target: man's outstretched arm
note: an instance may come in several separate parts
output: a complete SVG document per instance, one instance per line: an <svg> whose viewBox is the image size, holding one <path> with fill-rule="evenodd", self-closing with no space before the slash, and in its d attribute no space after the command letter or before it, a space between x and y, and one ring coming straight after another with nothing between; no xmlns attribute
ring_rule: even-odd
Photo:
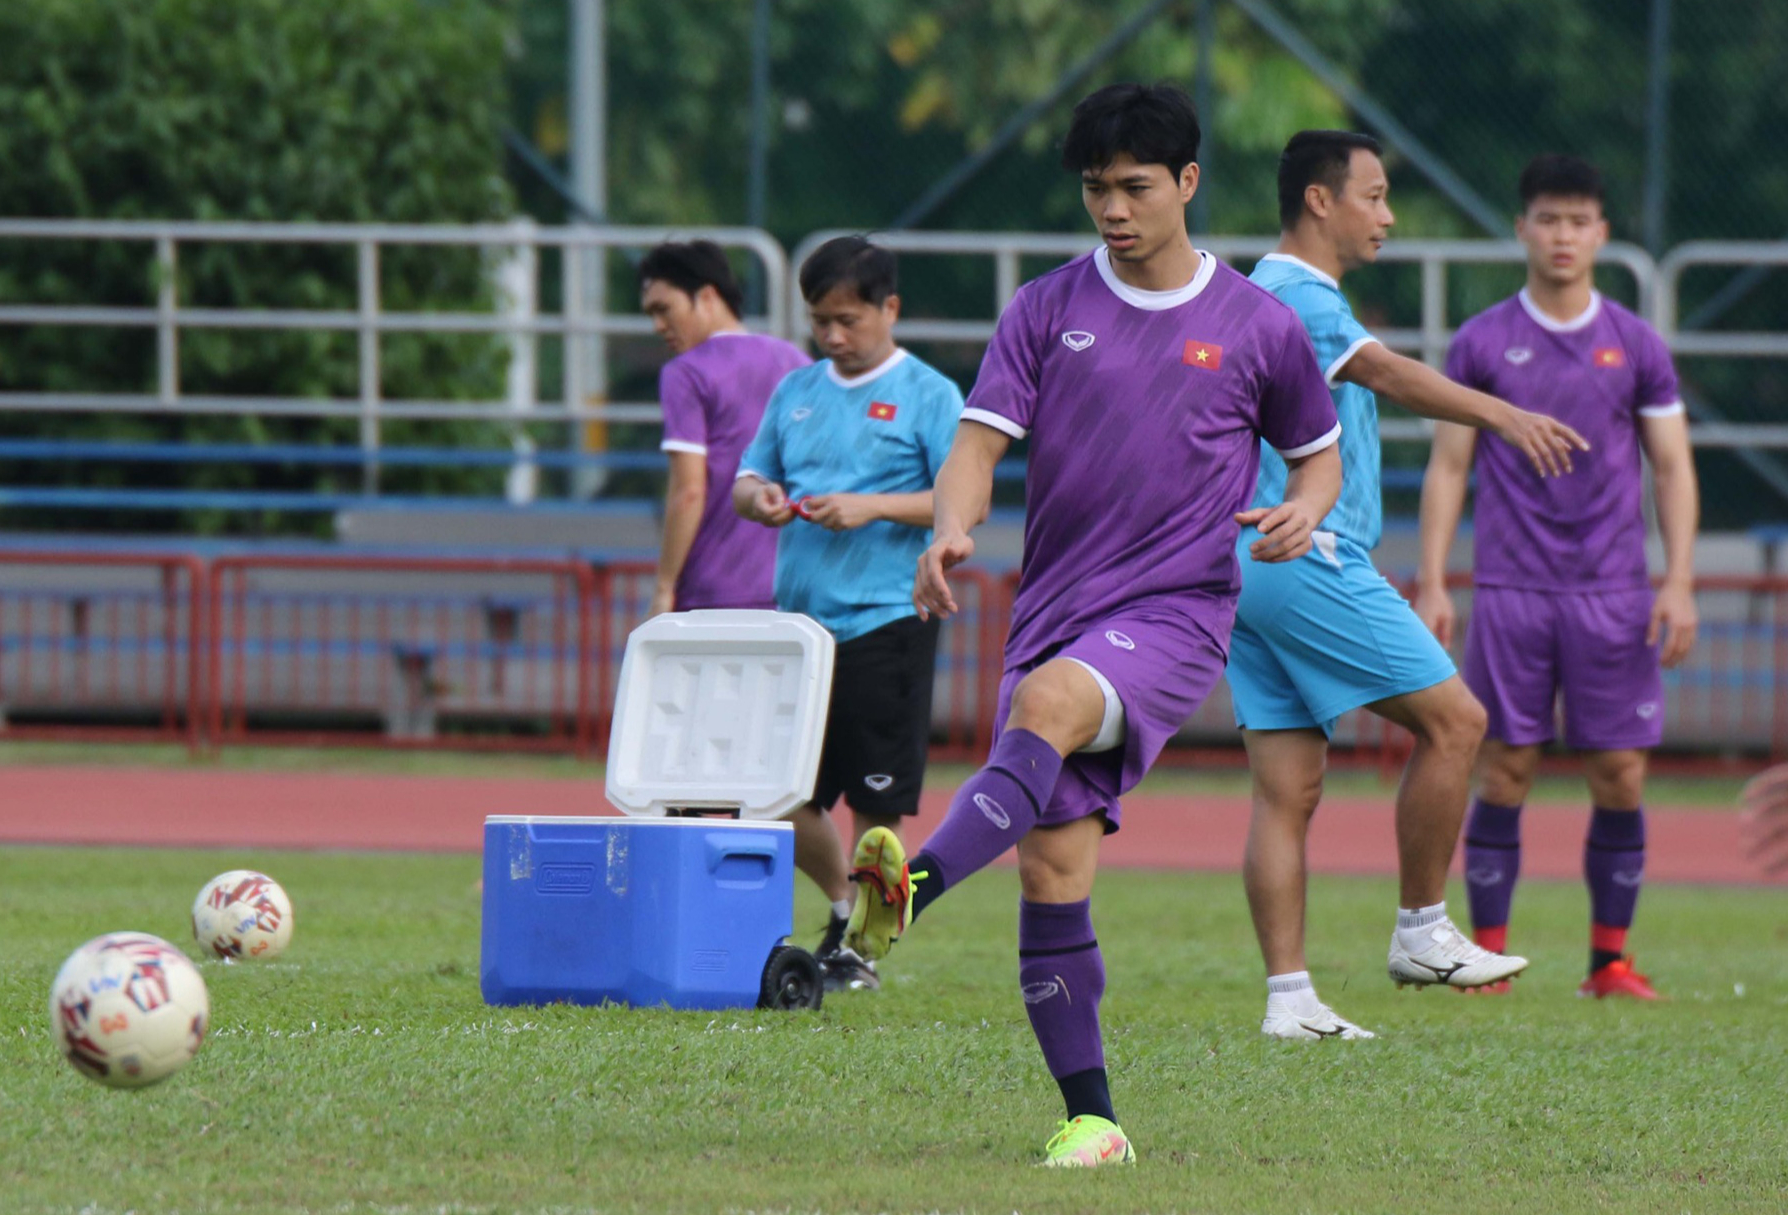
<svg viewBox="0 0 1788 1215"><path fill-rule="evenodd" d="M1378 342L1366 344L1333 374L1335 379L1355 383L1396 402L1421 416L1492 432L1523 452L1541 477L1562 475L1572 470L1571 451L1589 451L1589 444L1574 429L1551 417L1518 408L1494 396L1460 385L1424 363L1390 351Z"/></svg>

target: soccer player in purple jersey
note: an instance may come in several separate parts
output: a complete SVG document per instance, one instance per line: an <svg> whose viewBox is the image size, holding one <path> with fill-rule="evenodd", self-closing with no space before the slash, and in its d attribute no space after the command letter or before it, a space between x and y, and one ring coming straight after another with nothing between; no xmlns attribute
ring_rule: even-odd
<svg viewBox="0 0 1788 1215"><path fill-rule="evenodd" d="M642 308L674 356L660 372L660 398L664 413L663 449L670 460L663 537L650 613L709 608L774 608L775 534L738 517L731 507L731 493L741 454L756 433L772 391L789 371L809 364L806 354L782 339L748 333L739 319L744 299L722 249L710 241L659 244L642 259L638 269Z"/></svg>
<svg viewBox="0 0 1788 1215"><path fill-rule="evenodd" d="M1239 583L1235 541L1241 524L1259 527L1254 560L1294 560L1309 549L1311 531L1340 490L1339 422L1307 335L1290 310L1189 241L1184 209L1198 186L1199 119L1181 90L1125 84L1098 90L1076 106L1063 151L1103 245L1021 288L1000 320L935 490L934 540L920 560L914 600L925 615L948 616L957 609L944 572L973 556L972 529L987 515L994 467L1014 439L1029 437L1026 535L990 760L957 791L945 820L908 865L894 836L869 832L856 851L856 877L867 885L853 912L850 941L867 956L880 956L930 902L1017 845L1021 887L1019 991L1047 1064L1062 1092L1068 1117L1044 1151L1046 1165L1077 1167L1129 1162L1135 1155L1113 1113L1097 1012L1106 977L1089 907L1102 835L1120 829L1120 803L1222 674ZM1263 437L1292 469L1282 502L1249 510Z"/></svg>
<svg viewBox="0 0 1788 1215"><path fill-rule="evenodd" d="M1593 807L1583 863L1591 901L1591 961L1580 995L1656 997L1624 952L1644 872L1645 826L1641 807L1647 752L1662 740L1662 668L1677 665L1694 643L1698 617L1691 584L1699 496L1684 410L1668 348L1649 325L1593 289L1594 257L1608 236L1600 174L1575 157L1544 155L1531 162L1521 175L1517 235L1527 249L1527 287L1461 326L1449 350L1447 373L1456 380L1569 422L1592 444L1573 477L1541 480L1505 442L1445 423L1437 431L1423 489L1418 612L1444 643L1456 621L1444 580L1476 455L1475 590L1464 677L1488 710L1488 733L1480 755L1478 792L1466 828L1467 885L1476 938L1486 949L1503 950L1520 856L1519 818L1544 744L1553 739L1555 701L1563 693L1566 745L1582 753ZM1647 572L1640 450L1650 462L1665 556L1664 582L1654 594Z"/></svg>

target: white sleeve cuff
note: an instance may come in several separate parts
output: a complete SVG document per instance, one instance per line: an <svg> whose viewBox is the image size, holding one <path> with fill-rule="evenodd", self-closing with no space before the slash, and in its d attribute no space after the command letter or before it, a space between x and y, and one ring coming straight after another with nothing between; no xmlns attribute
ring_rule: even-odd
<svg viewBox="0 0 1788 1215"><path fill-rule="evenodd" d="M987 410L969 408L964 410L960 416L962 421L971 421L984 425L1001 432L1014 439L1024 439L1028 430L1010 419Z"/></svg>
<svg viewBox="0 0 1788 1215"><path fill-rule="evenodd" d="M660 450L667 452L678 452L706 456L708 452L706 445L682 440L664 439L660 445Z"/></svg>
<svg viewBox="0 0 1788 1215"><path fill-rule="evenodd" d="M735 481L740 479L751 478L755 478L768 484L773 483L771 478L757 471L743 467L740 467L735 477Z"/></svg>
<svg viewBox="0 0 1788 1215"><path fill-rule="evenodd" d="M1335 385L1336 377L1345 365L1365 346L1379 343L1378 338L1368 335L1357 340L1324 370L1324 380L1332 389Z"/></svg>
<svg viewBox="0 0 1788 1215"><path fill-rule="evenodd" d="M1288 460L1300 459L1332 446L1338 442L1341 434L1341 426L1338 422L1331 430L1316 440L1291 449L1275 449L1284 458Z"/></svg>
<svg viewBox="0 0 1788 1215"><path fill-rule="evenodd" d="M1664 417L1677 415L1685 412L1685 403L1680 399L1675 401L1640 407L1637 412L1643 417Z"/></svg>

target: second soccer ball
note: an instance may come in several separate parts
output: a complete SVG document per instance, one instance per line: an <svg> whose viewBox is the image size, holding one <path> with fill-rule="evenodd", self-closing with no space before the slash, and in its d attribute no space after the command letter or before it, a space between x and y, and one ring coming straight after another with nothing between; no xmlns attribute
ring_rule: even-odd
<svg viewBox="0 0 1788 1215"><path fill-rule="evenodd" d="M294 923L291 902L282 887L269 876L255 871L235 870L214 877L199 893L192 910L193 933L200 946L227 960L267 959L278 955L289 943Z"/></svg>

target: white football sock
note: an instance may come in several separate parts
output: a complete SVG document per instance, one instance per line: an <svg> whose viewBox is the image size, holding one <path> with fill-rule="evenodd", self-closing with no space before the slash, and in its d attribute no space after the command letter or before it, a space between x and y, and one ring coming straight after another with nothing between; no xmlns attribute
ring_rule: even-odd
<svg viewBox="0 0 1788 1215"><path fill-rule="evenodd" d="M831 911L833 919L848 919L852 909L852 903L849 897L831 902Z"/></svg>
<svg viewBox="0 0 1788 1215"><path fill-rule="evenodd" d="M1305 1017L1315 1016L1322 1006L1307 971L1268 976L1268 1015L1281 1011L1288 1012L1294 1016Z"/></svg>
<svg viewBox="0 0 1788 1215"><path fill-rule="evenodd" d="M1444 901L1427 907L1412 909L1399 908L1397 914L1397 931L1399 940L1403 947L1412 953L1418 953L1432 945L1432 939L1428 929L1447 918L1446 905Z"/></svg>

